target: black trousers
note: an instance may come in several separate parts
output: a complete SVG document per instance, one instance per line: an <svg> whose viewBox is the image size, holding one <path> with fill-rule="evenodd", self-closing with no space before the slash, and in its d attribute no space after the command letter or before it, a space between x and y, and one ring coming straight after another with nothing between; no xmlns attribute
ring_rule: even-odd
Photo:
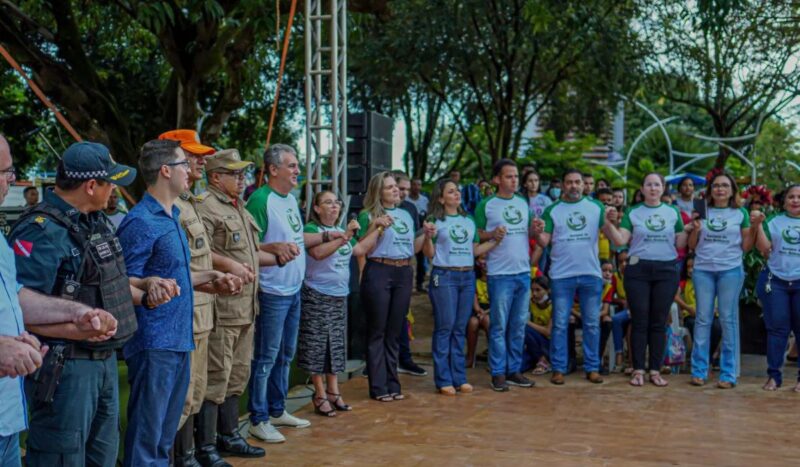
<svg viewBox="0 0 800 467"><path fill-rule="evenodd" d="M411 266L397 267L367 260L362 278L361 287L361 298L367 318L367 366L370 397L378 397L401 392L397 371L398 361L398 338L403 326L404 319L409 309L413 280L413 272Z"/></svg>
<svg viewBox="0 0 800 467"><path fill-rule="evenodd" d="M422 252L416 254L416 271L415 280L417 289L422 289L424 281L426 274L426 258Z"/></svg>
<svg viewBox="0 0 800 467"><path fill-rule="evenodd" d="M658 261L640 260L635 264L629 262L625 272L624 286L627 297L632 320L631 342L633 366L634 370L645 370L645 356L649 346L649 370L658 372L662 365L666 344L666 320L679 285L678 265L676 261Z"/></svg>

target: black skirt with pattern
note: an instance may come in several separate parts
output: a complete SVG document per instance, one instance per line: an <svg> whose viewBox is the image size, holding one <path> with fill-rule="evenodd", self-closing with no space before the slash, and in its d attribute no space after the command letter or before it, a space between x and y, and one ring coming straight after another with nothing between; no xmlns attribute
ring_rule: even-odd
<svg viewBox="0 0 800 467"><path fill-rule="evenodd" d="M301 292L301 313L298 338L297 355L297 363L298 367L312 374L335 373L345 372L346 298L326 295L304 285Z"/></svg>

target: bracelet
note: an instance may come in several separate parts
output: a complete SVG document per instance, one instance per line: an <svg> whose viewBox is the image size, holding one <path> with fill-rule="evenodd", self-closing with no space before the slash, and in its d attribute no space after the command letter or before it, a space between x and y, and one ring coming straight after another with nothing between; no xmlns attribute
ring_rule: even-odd
<svg viewBox="0 0 800 467"><path fill-rule="evenodd" d="M324 231L322 234L322 239L323 243L326 243L330 241L330 236L328 231Z"/></svg>

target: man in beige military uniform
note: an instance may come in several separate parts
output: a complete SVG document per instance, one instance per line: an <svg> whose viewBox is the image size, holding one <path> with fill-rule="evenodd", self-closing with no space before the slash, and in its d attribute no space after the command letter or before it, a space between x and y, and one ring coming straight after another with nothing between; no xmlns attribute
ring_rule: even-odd
<svg viewBox="0 0 800 467"><path fill-rule="evenodd" d="M209 410L201 414L207 386L208 358L208 347L209 337L214 326L214 295L194 290L193 333L195 349L191 354L191 372L190 383L175 443L175 466L204 466L222 467L229 466L217 451L214 442L208 443L208 439L215 440L217 423L216 410ZM180 210L179 220L186 234L191 254L191 269L194 272L214 270L209 238L196 210L197 203L209 194L205 193L196 196L187 190L174 203ZM179 141L188 161L189 182L191 186L203 177L206 158L214 153L214 149L199 143L197 133L192 130L174 130L161 134L158 138ZM217 292L235 295L239 290ZM201 449L195 455L195 444ZM238 288L241 288L241 281L237 279ZM210 444L206 450L202 449L206 444Z"/></svg>
<svg viewBox="0 0 800 467"><path fill-rule="evenodd" d="M220 453L247 457L237 446L247 442L238 434L239 398L247 386L253 350L254 323L258 308L258 285L255 281L254 267L277 265L274 255L259 250L259 229L240 197L245 187L245 171L253 162L241 161L238 151L234 149L226 149L218 152L207 160L208 195L198 205L198 212L211 239L211 248L216 254L214 262L215 269L229 272L245 279L242 294L227 297L217 296L215 302L216 324L209 341L208 383L205 404L214 404L219 407L219 435L218 448Z"/></svg>

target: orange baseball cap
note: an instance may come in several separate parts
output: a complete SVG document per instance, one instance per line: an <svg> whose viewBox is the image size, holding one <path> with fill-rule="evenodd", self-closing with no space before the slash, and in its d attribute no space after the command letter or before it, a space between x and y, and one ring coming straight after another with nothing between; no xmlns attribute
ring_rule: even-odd
<svg viewBox="0 0 800 467"><path fill-rule="evenodd" d="M214 148L201 144L197 132L193 130L183 129L177 129L163 133L157 138L160 140L172 140L180 142L181 148L193 154L200 155L210 155L216 152Z"/></svg>

